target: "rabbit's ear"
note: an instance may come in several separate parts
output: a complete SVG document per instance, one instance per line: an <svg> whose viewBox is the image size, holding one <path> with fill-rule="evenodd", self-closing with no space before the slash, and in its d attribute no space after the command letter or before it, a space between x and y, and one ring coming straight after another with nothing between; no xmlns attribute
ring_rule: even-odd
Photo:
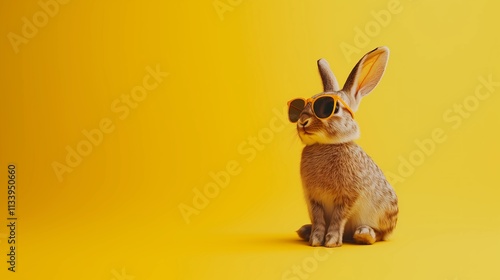
<svg viewBox="0 0 500 280"><path fill-rule="evenodd" d="M383 75L388 61L389 53L389 49L384 46L375 49L363 56L353 69L350 74L345 84L343 89L349 96L352 102L351 107L354 111L356 111L362 98L363 97L372 91L379 82Z"/></svg>
<svg viewBox="0 0 500 280"><path fill-rule="evenodd" d="M325 59L321 59L317 61L317 63L318 67L322 81L323 84L323 88L324 92L328 92L339 91L340 89L338 82L331 69L328 63Z"/></svg>

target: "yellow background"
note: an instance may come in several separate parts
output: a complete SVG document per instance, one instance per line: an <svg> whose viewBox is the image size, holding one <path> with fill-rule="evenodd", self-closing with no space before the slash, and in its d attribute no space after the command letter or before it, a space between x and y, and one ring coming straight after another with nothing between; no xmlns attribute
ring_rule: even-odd
<svg viewBox="0 0 500 280"><path fill-rule="evenodd" d="M15 52L8 38L10 31L21 36L24 16L31 22L34 14L42 10L35 0L0 2L1 135L0 172L4 172L0 201L2 225L6 220L7 164L16 163L18 174L18 198L17 273L7 272L7 227L0 227L0 274L2 279L332 279L498 279L500 254L500 211L498 183L500 86L494 87L489 97L479 101L458 126L442 116L464 101L472 102L481 76L500 82L499 4L495 1L461 1L399 0L400 11L383 24L377 23L374 15L395 1L305 1L221 0L228 10L218 14L213 1L74 1L59 5L59 11ZM342 84L359 57L380 44L389 46L391 53L386 74L374 92L363 101L356 116L363 135L358 142L387 173L398 175L402 160L419 151L415 141L431 137L433 131L440 128L446 136L412 173L394 184L400 200L400 222L391 240L370 246L348 245L333 249L315 249L298 240L294 231L309 221L298 176L301 145L293 126L277 118L289 98L310 96L322 90L315 62L325 56ZM65 163L67 145L73 148L86 139L81 130L97 129L103 118L109 118L115 127L60 183L52 167L53 162ZM111 108L112 103L141 84L149 68L158 66L169 75L123 120ZM239 163L239 173L197 213L190 216L188 225L178 209L181 204L193 206L194 189L201 190L214 181L209 173L225 171L227 163ZM364 31L368 25L371 33L361 45L356 29ZM341 46L348 44L360 53L346 55ZM250 144L251 137L258 137L259 151ZM291 272L295 266L307 272L300 276ZM248 149L255 151L253 159Z"/></svg>

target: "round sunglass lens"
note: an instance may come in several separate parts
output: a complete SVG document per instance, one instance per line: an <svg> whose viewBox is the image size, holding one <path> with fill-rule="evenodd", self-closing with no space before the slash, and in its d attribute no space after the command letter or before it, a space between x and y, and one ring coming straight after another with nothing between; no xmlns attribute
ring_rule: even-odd
<svg viewBox="0 0 500 280"><path fill-rule="evenodd" d="M313 108L315 113L318 118L327 118L331 115L333 111L335 106L335 102L333 98L328 96L324 96L326 97L321 97L316 100L314 104L314 108Z"/></svg>
<svg viewBox="0 0 500 280"><path fill-rule="evenodd" d="M289 114L289 120L292 122L297 122L299 119L300 115L303 110L305 106L305 101L301 99L296 99L290 102L288 114Z"/></svg>

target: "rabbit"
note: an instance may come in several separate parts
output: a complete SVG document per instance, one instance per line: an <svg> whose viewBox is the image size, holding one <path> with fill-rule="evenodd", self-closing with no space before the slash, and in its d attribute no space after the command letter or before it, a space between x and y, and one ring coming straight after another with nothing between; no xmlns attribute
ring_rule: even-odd
<svg viewBox="0 0 500 280"><path fill-rule="evenodd" d="M303 108L292 108L289 101L289 118L295 118L298 135L305 146L302 151L300 167L303 189L311 222L297 230L299 237L309 242L311 246L341 247L343 241L361 244L372 244L377 241L386 240L395 228L399 212L397 195L378 166L354 141L360 137L359 126L353 118L362 98L373 90L379 82L385 70L390 50L386 47L378 47L363 56L350 73L343 88L340 89L337 81L326 60L322 59L317 61L324 91L305 101ZM316 109L322 114L322 110L330 111L325 104L317 104L316 99L329 95L338 99L330 116L318 118ZM328 109L320 109L321 105ZM295 109L295 115L290 111Z"/></svg>

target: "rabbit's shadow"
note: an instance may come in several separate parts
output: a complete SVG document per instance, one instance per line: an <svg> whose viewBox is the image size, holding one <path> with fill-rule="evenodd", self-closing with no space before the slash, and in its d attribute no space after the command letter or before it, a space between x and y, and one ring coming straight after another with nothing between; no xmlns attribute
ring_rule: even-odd
<svg viewBox="0 0 500 280"><path fill-rule="evenodd" d="M297 236L280 234L255 234L257 235L246 236L241 238L240 241L252 246L255 248L263 249L266 248L274 250L277 248L288 250L292 247L299 249L302 248L312 248L307 241L304 240ZM347 238L343 240L343 246L347 246L362 247L367 246L358 244L352 239Z"/></svg>

